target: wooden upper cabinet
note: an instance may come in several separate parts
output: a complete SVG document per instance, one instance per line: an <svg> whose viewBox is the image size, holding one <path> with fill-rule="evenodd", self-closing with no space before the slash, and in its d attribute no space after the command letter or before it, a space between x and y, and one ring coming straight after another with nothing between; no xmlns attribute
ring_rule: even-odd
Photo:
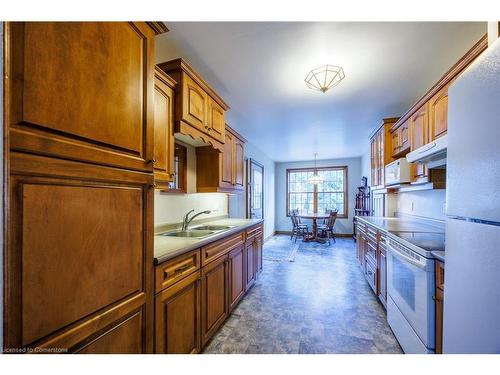
<svg viewBox="0 0 500 375"><path fill-rule="evenodd" d="M154 155L153 162L155 178L155 183L159 186L163 186L173 179L174 173L174 140L173 117L173 108L175 81L159 69L155 69L155 95L154 118Z"/></svg>
<svg viewBox="0 0 500 375"><path fill-rule="evenodd" d="M182 75L181 81L182 83L182 119L203 132L207 132L209 128L208 121L208 115L207 111L208 103L208 97L204 90L192 79L187 75Z"/></svg>
<svg viewBox="0 0 500 375"><path fill-rule="evenodd" d="M234 148L235 138L231 132L227 131L225 134L225 139L224 150L222 154L222 168L221 166L222 172L221 183L228 187L232 187L234 179Z"/></svg>
<svg viewBox="0 0 500 375"><path fill-rule="evenodd" d="M154 31L145 23L107 22L16 22L6 24L6 93L8 97L6 111L10 132L10 148L14 150L141 171L152 171L153 144L154 50Z"/></svg>
<svg viewBox="0 0 500 375"><path fill-rule="evenodd" d="M208 126L208 131L210 136L223 143L226 141L224 136L225 132L225 122L224 111L222 107L215 101L209 97Z"/></svg>
<svg viewBox="0 0 500 375"><path fill-rule="evenodd" d="M428 143L428 103L426 103L410 117L411 150L413 151L423 146ZM411 181L415 183L428 182L428 173L426 165L421 163L411 164Z"/></svg>
<svg viewBox="0 0 500 375"><path fill-rule="evenodd" d="M222 152L222 146L225 141L225 112L230 108L223 100L203 79L184 59L177 59L157 65L166 73L179 83L176 90L175 111L175 131L192 137L195 139L199 138L213 147Z"/></svg>
<svg viewBox="0 0 500 375"><path fill-rule="evenodd" d="M226 124L226 128L224 133L225 141L221 152L209 146L196 148L196 152L197 156L196 160L197 188L197 192L237 192L244 189L244 138Z"/></svg>
<svg viewBox="0 0 500 375"><path fill-rule="evenodd" d="M234 144L234 184L236 188L240 189L244 189L244 142L236 136Z"/></svg>
<svg viewBox="0 0 500 375"><path fill-rule="evenodd" d="M428 107L427 103L426 103L410 117L411 141L411 150L413 151L424 145L428 143Z"/></svg>
<svg viewBox="0 0 500 375"><path fill-rule="evenodd" d="M432 141L439 137L443 135L447 132L448 108L448 90L450 83L449 83L439 91L430 99L429 104L429 141Z"/></svg>
<svg viewBox="0 0 500 375"><path fill-rule="evenodd" d="M410 146L408 128L408 121L406 121L394 130L393 129L391 134L392 140L392 154L393 160L404 156L410 151Z"/></svg>
<svg viewBox="0 0 500 375"><path fill-rule="evenodd" d="M409 128L408 121L405 121L398 129L399 135L399 139L400 153L407 152L409 152L410 148Z"/></svg>

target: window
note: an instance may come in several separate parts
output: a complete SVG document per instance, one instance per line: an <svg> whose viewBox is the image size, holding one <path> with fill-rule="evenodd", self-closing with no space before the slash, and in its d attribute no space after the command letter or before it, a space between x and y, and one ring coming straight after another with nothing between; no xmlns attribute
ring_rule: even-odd
<svg viewBox="0 0 500 375"><path fill-rule="evenodd" d="M314 173L314 168L296 169L287 169L287 215L289 216L291 209L298 209L301 214L314 213L324 214L326 210L338 209L338 217L347 217L347 213L348 207L346 198L347 190L347 166L342 167L329 167L317 168L318 175L322 177L324 181L323 183L316 185L309 183L308 180Z"/></svg>

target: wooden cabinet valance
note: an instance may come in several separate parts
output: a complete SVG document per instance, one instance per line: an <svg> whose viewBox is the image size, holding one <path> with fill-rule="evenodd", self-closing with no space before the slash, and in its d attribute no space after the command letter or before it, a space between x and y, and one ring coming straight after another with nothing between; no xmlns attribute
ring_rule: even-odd
<svg viewBox="0 0 500 375"><path fill-rule="evenodd" d="M204 142L221 151L225 140L225 112L230 108L217 93L202 79L200 75L193 70L185 60L181 59L171 60L158 65L161 69L173 78L179 84L176 89L175 110L175 131L190 136L194 139L201 138Z"/></svg>

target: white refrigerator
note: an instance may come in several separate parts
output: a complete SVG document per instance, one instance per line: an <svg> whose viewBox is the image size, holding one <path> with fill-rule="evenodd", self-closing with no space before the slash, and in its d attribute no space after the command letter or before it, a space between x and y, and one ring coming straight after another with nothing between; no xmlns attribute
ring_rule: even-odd
<svg viewBox="0 0 500 375"><path fill-rule="evenodd" d="M500 353L500 38L472 63L449 88L448 111L447 190L446 250L443 337L443 353Z"/></svg>

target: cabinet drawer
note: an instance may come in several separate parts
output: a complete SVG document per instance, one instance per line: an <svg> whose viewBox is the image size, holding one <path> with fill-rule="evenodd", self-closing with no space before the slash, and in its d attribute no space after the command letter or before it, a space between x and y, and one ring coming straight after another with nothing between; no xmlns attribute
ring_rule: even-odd
<svg viewBox="0 0 500 375"><path fill-rule="evenodd" d="M435 264L436 271L435 269L436 275L436 287L439 288L444 291L444 274L445 270L444 267L445 267L443 262L437 261Z"/></svg>
<svg viewBox="0 0 500 375"><path fill-rule="evenodd" d="M172 259L165 262L156 267L156 278L156 288L155 289L157 293L194 272L200 268L200 249L195 250Z"/></svg>
<svg viewBox="0 0 500 375"><path fill-rule="evenodd" d="M377 233L378 233L377 229L370 226L368 226L367 230L367 234L368 238L372 240L372 241L376 243L377 241Z"/></svg>
<svg viewBox="0 0 500 375"><path fill-rule="evenodd" d="M201 252L201 261L203 267L210 262L227 253L236 246L243 243L245 234L243 231L234 235L220 240L206 246L202 247Z"/></svg>
<svg viewBox="0 0 500 375"><path fill-rule="evenodd" d="M376 258L377 248L376 244L370 241L367 241L366 252L366 256L371 258L372 261L375 265L376 261Z"/></svg>
<svg viewBox="0 0 500 375"><path fill-rule="evenodd" d="M365 277L373 291L377 294L376 288L377 290L376 284L377 276L376 271L376 267L371 258L367 254L365 257L366 261L365 270Z"/></svg>
<svg viewBox="0 0 500 375"><path fill-rule="evenodd" d="M263 231L262 225L258 225L247 230L246 232L246 236L247 240L252 237L259 235L262 235L262 229Z"/></svg>

